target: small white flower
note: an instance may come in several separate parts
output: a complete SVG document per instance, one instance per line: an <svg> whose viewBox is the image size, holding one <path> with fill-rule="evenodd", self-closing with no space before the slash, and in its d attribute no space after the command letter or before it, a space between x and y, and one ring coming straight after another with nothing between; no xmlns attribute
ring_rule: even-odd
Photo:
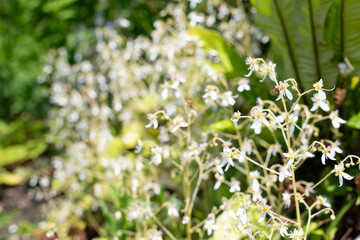
<svg viewBox="0 0 360 240"><path fill-rule="evenodd" d="M276 77L275 70L276 64L274 64L270 61L268 64L264 64L262 65L265 70L266 71L264 76L262 80L260 82L264 81L267 75L269 75L270 79L275 82Z"/></svg>
<svg viewBox="0 0 360 240"><path fill-rule="evenodd" d="M228 148L224 148L224 151L220 153L221 155L224 159L220 165L222 167L226 165L225 170L223 171L227 171L229 169L230 165L233 166L234 166L234 163L232 158L233 156L232 151Z"/></svg>
<svg viewBox="0 0 360 240"><path fill-rule="evenodd" d="M198 4L202 2L202 0L188 0L190 3L190 8L192 9L196 8L197 4Z"/></svg>
<svg viewBox="0 0 360 240"><path fill-rule="evenodd" d="M221 204L220 209L222 209L224 213L231 217L231 218L236 219L236 217L235 213L231 210L231 206L229 202L225 201L224 201L222 205Z"/></svg>
<svg viewBox="0 0 360 240"><path fill-rule="evenodd" d="M315 184L312 182L310 182L309 185L307 185L304 192L306 197L309 197L310 195L310 193L315 193L315 190L312 189L312 186Z"/></svg>
<svg viewBox="0 0 360 240"><path fill-rule="evenodd" d="M161 148L158 146L155 147L151 149L153 156L150 162L150 164L154 163L155 165L159 165L162 161L162 148Z"/></svg>
<svg viewBox="0 0 360 240"><path fill-rule="evenodd" d="M225 94L224 95L222 101L222 105L225 107L231 105L231 106L235 105L236 101L235 98L236 98L239 96L237 95L232 96L232 92L231 91L227 91L223 93Z"/></svg>
<svg viewBox="0 0 360 240"><path fill-rule="evenodd" d="M179 216L179 212L178 211L175 207L174 205L170 204L169 208L168 209L168 216L171 217L177 217Z"/></svg>
<svg viewBox="0 0 360 240"><path fill-rule="evenodd" d="M171 78L173 81L173 83L171 87L175 89L179 87L177 86L179 86L181 81L181 83L185 83L186 81L185 77L180 73L176 73L172 75Z"/></svg>
<svg viewBox="0 0 360 240"><path fill-rule="evenodd" d="M298 120L298 116L297 116L294 114L290 114L288 118L289 124L290 124L290 128L289 132L290 136L292 136L294 132L295 128L295 127L300 130L300 132L304 131L296 124Z"/></svg>
<svg viewBox="0 0 360 240"><path fill-rule="evenodd" d="M187 224L189 222L190 218L188 216L184 216L182 219L182 224Z"/></svg>
<svg viewBox="0 0 360 240"><path fill-rule="evenodd" d="M240 224L237 226L240 231L245 231L243 230L247 231L247 232L249 236L252 236L251 224L248 221L246 216L246 212L244 208L240 209L241 213L239 213L241 225Z"/></svg>
<svg viewBox="0 0 360 240"><path fill-rule="evenodd" d="M162 92L162 96L163 100L167 99L168 95L168 93L170 86L166 80L162 85L161 83L161 87L163 88Z"/></svg>
<svg viewBox="0 0 360 240"><path fill-rule="evenodd" d="M294 149L289 149L288 153L284 153L283 155L290 161L294 161L296 157L297 158L298 156L298 150L296 151L292 150Z"/></svg>
<svg viewBox="0 0 360 240"><path fill-rule="evenodd" d="M207 230L207 234L210 236L211 235L213 230L215 230L219 229L219 226L217 225L215 225L215 215L213 214L209 214L207 219L204 224L204 228Z"/></svg>
<svg viewBox="0 0 360 240"><path fill-rule="evenodd" d="M317 201L316 202L317 204L322 205L326 207L331 208L331 205L328 199L320 195L318 196L316 196Z"/></svg>
<svg viewBox="0 0 360 240"><path fill-rule="evenodd" d="M249 79L245 78L241 78L238 82L238 86L239 85L237 89L239 92L243 92L244 90L249 91L251 89L249 83L250 82Z"/></svg>
<svg viewBox="0 0 360 240"><path fill-rule="evenodd" d="M279 93L279 95L277 99L275 100L277 101L279 100L286 95L289 100L292 100L293 98L293 96L291 92L287 89L289 86L289 84L285 82L280 81L279 83L280 84L275 87L275 88Z"/></svg>
<svg viewBox="0 0 360 240"><path fill-rule="evenodd" d="M284 192L283 194L282 192L282 195L284 203L284 208L289 208L291 203L291 197L289 193L288 192Z"/></svg>
<svg viewBox="0 0 360 240"><path fill-rule="evenodd" d="M237 122L239 121L241 114L239 111L235 111L237 112L234 112L233 116L230 120L233 122L235 127L237 127Z"/></svg>
<svg viewBox="0 0 360 240"><path fill-rule="evenodd" d="M267 126L269 127L270 125L267 119L265 117L266 115L267 114L262 111L258 109L254 108L256 109L252 110L252 115L255 120L254 121L250 128L254 129L255 134L260 134L262 129L262 123Z"/></svg>
<svg viewBox="0 0 360 240"><path fill-rule="evenodd" d="M199 155L200 154L200 150L199 146L197 142L193 142L189 148L188 147L189 151L189 156L195 155Z"/></svg>
<svg viewBox="0 0 360 240"><path fill-rule="evenodd" d="M205 89L205 93L202 97L205 99L205 103L208 103L214 101L218 99L217 91L215 87L213 86L208 85Z"/></svg>
<svg viewBox="0 0 360 240"><path fill-rule="evenodd" d="M326 96L321 95L318 93L316 93L311 99L314 103L312 109L311 107L310 111L314 111L320 107L322 110L326 112L330 110L330 109L329 105L325 102L326 98Z"/></svg>
<svg viewBox="0 0 360 240"><path fill-rule="evenodd" d="M310 152L306 150L308 150L308 146L306 145L302 145L301 147L300 145L300 150L302 153L302 155L304 159L308 158L312 158L315 157L315 154L314 154Z"/></svg>
<svg viewBox="0 0 360 240"><path fill-rule="evenodd" d="M343 184L343 176L346 180L350 180L353 179L353 176L351 176L343 171L345 170L344 166L344 163L342 162L339 163L341 164L335 165L335 175L338 176L339 176L339 183L340 183L339 187L341 187Z"/></svg>
<svg viewBox="0 0 360 240"><path fill-rule="evenodd" d="M304 233L302 227L299 231L296 229L294 229L294 231L288 235L288 237L294 240L299 240L303 238L304 237L302 237Z"/></svg>
<svg viewBox="0 0 360 240"><path fill-rule="evenodd" d="M292 176L292 172L290 168L290 166L292 162L290 159L286 164L285 166L280 167L280 171L279 171L280 173L278 179L279 177L279 182L283 182L286 177L287 177L291 178Z"/></svg>
<svg viewBox="0 0 360 240"><path fill-rule="evenodd" d="M287 236L289 235L288 230L287 224L286 222L282 222L278 227L280 231L280 235L283 237Z"/></svg>
<svg viewBox="0 0 360 240"><path fill-rule="evenodd" d="M338 116L338 110L334 110L336 111L331 112L329 116L331 120L332 126L335 128L339 128L340 126L340 124L345 124L347 121L344 120Z"/></svg>
<svg viewBox="0 0 360 240"><path fill-rule="evenodd" d="M241 191L240 190L240 181L234 180L231 181L231 186L229 191L232 193L237 192Z"/></svg>
<svg viewBox="0 0 360 240"><path fill-rule="evenodd" d="M249 65L248 71L249 70L251 71L247 74L244 76L248 77L252 74L254 70L257 71L259 70L259 66L257 62L257 59L250 57L249 56L246 60L246 64Z"/></svg>
<svg viewBox="0 0 360 240"><path fill-rule="evenodd" d="M151 240L163 240L162 235L163 234L162 231L158 230L160 231L155 230L151 235Z"/></svg>
<svg viewBox="0 0 360 240"><path fill-rule="evenodd" d="M314 84L313 85L313 86L317 92L319 96L325 99L326 99L326 95L324 91L323 90L323 81L321 78L319 81Z"/></svg>
<svg viewBox="0 0 360 240"><path fill-rule="evenodd" d="M336 160L335 157L335 153L331 151L331 147L329 145L328 147L323 149L322 152L323 153L321 159L322 162L325 166L325 160L328 158L332 160Z"/></svg>
<svg viewBox="0 0 360 240"><path fill-rule="evenodd" d="M138 143L136 147L135 148L134 152L136 153L140 153L142 149L142 144L143 146L141 139L138 139Z"/></svg>
<svg viewBox="0 0 360 240"><path fill-rule="evenodd" d="M260 210L262 211L258 221L258 223L262 222L265 218L267 214L272 218L274 218L274 216L270 210L271 208L271 206L265 205L264 206L260 206L259 209Z"/></svg>
<svg viewBox="0 0 360 240"><path fill-rule="evenodd" d="M149 124L148 124L144 127L148 128L152 126L153 126L155 130L158 126L158 122L156 118L156 115L151 113L150 112L147 116L150 121Z"/></svg>
<svg viewBox="0 0 360 240"><path fill-rule="evenodd" d="M249 156L250 155L252 154L252 146L250 141L246 139L243 142L243 143L241 147L241 151L245 153L245 154Z"/></svg>
<svg viewBox="0 0 360 240"><path fill-rule="evenodd" d="M214 189L215 190L219 189L222 183L225 179L223 175L215 174L215 178L218 180L215 182Z"/></svg>
<svg viewBox="0 0 360 240"><path fill-rule="evenodd" d="M331 143L331 151L332 155L336 156L334 155L337 153L341 154L343 151L338 147L341 145L340 141L336 140L332 145Z"/></svg>
<svg viewBox="0 0 360 240"><path fill-rule="evenodd" d="M177 131L180 127L187 127L188 125L189 124L185 122L183 117L179 116L178 116L174 118L173 122L174 126L172 130L170 131L173 133Z"/></svg>

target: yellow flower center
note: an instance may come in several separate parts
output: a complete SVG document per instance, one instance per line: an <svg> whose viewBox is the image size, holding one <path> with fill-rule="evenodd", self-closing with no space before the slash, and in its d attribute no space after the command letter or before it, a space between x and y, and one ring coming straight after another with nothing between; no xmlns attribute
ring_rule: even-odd
<svg viewBox="0 0 360 240"><path fill-rule="evenodd" d="M262 116L261 112L260 114L259 112L256 116L258 117L256 118L261 118Z"/></svg>
<svg viewBox="0 0 360 240"><path fill-rule="evenodd" d="M281 89L284 90L286 89L286 86L285 85L281 85Z"/></svg>

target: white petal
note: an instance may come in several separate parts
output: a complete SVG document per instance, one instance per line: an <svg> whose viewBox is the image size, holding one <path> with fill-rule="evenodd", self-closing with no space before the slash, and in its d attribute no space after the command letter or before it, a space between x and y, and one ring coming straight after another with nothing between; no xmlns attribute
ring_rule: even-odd
<svg viewBox="0 0 360 240"><path fill-rule="evenodd" d="M341 175L339 175L339 186L340 188L343 184L343 179Z"/></svg>
<svg viewBox="0 0 360 240"><path fill-rule="evenodd" d="M323 165L325 165L325 157L326 159L325 154L322 154L321 160Z"/></svg>
<svg viewBox="0 0 360 240"><path fill-rule="evenodd" d="M352 180L353 178L353 176L351 176L348 174L344 172L341 173L343 177L347 180Z"/></svg>
<svg viewBox="0 0 360 240"><path fill-rule="evenodd" d="M265 212L262 212L258 221L258 223L262 222L265 218L266 214Z"/></svg>
<svg viewBox="0 0 360 240"><path fill-rule="evenodd" d="M321 101L319 104L322 109L322 110L326 111L326 112L330 110L330 108L325 102Z"/></svg>
<svg viewBox="0 0 360 240"><path fill-rule="evenodd" d="M290 100L294 99L293 98L292 94L287 88L285 91L286 95L289 99Z"/></svg>

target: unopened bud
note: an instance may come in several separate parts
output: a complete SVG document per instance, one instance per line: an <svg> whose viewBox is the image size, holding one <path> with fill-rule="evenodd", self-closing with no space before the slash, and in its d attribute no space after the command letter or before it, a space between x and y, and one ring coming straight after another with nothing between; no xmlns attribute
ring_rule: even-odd
<svg viewBox="0 0 360 240"><path fill-rule="evenodd" d="M350 167L350 163L348 163L345 165L347 169L348 168Z"/></svg>
<svg viewBox="0 0 360 240"><path fill-rule="evenodd" d="M336 216L335 218L335 215L331 215L330 219L333 220L335 220Z"/></svg>

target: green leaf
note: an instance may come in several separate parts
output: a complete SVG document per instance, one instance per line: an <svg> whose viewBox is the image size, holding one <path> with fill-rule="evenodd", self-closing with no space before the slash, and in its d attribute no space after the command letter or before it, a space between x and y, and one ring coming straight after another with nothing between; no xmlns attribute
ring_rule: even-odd
<svg viewBox="0 0 360 240"><path fill-rule="evenodd" d="M223 120L221 120L210 125L209 128L214 130L223 131L231 131L235 132L235 128L233 122L231 120L227 119Z"/></svg>
<svg viewBox="0 0 360 240"><path fill-rule="evenodd" d="M232 78L236 77L243 76L248 73L247 66L246 66L244 58L239 55L233 47L227 42L222 37L219 33L213 30L203 28L199 27L195 27L188 30L188 34L192 36L196 36L203 44L203 48L206 50L215 50L218 52L218 56L225 74L228 78ZM219 66L215 64L216 68L219 68Z"/></svg>
<svg viewBox="0 0 360 240"><path fill-rule="evenodd" d="M327 235L329 239L334 239L334 237L341 220L347 211L348 211L355 201L355 199L348 201L347 203L338 213L335 220L331 222L326 232L326 236Z"/></svg>
<svg viewBox="0 0 360 240"><path fill-rule="evenodd" d="M346 125L352 128L360 130L360 113L359 113L355 115L350 118Z"/></svg>
<svg viewBox="0 0 360 240"><path fill-rule="evenodd" d="M14 145L1 149L0 150L0 167L15 163L20 163L27 160L35 158L41 154L46 150L47 146L47 144L42 140L29 140L29 141L22 145Z"/></svg>
<svg viewBox="0 0 360 240"><path fill-rule="evenodd" d="M296 1L291 0L251 0L252 4L257 8L256 21L269 35L271 40L271 53L277 65L277 70L281 78L295 78L300 84L304 91L311 88L313 83L319 80L319 78L323 78L326 87L333 87L336 82L338 74L337 63L333 61L335 54L334 48L330 43L326 42L324 37L325 29L325 20L331 6L333 0ZM311 9L309 4L311 2ZM310 15L310 8L312 12Z"/></svg>

